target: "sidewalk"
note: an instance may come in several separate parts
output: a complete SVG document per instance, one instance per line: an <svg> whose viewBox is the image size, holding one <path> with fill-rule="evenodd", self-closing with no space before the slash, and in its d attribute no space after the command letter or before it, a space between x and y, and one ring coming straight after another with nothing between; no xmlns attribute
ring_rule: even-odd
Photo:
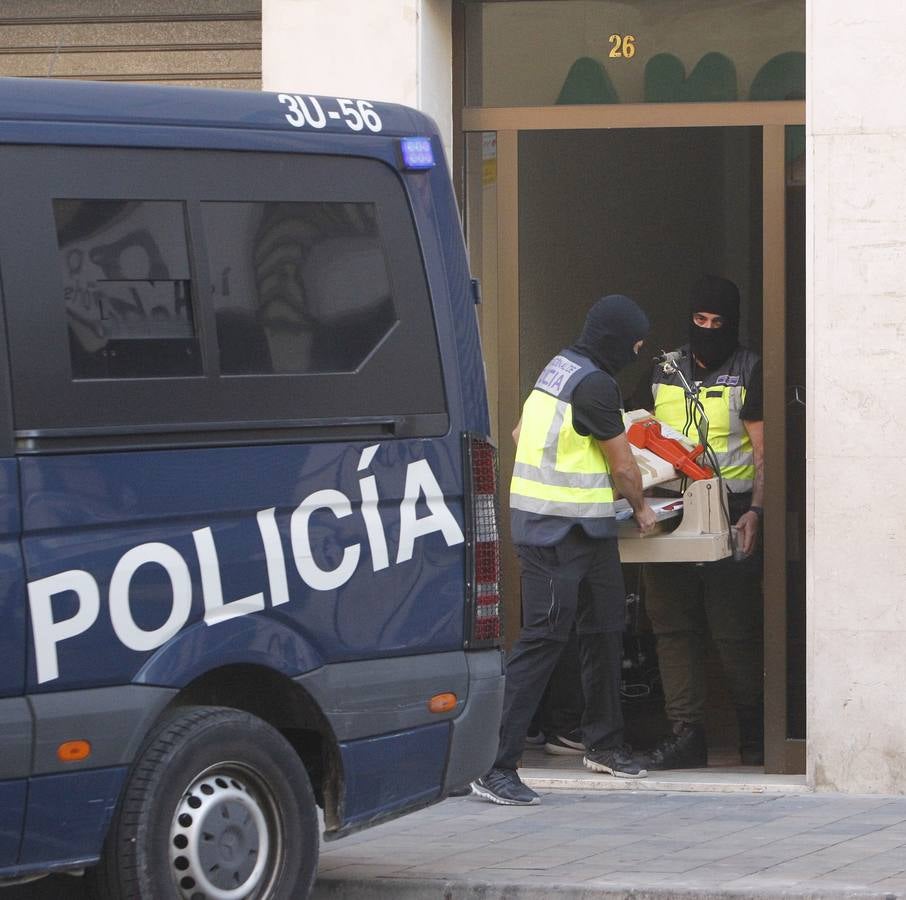
<svg viewBox="0 0 906 900"><path fill-rule="evenodd" d="M803 792L782 792L782 783L760 793L753 785L736 791L664 790L664 783L619 780L597 775L595 783L577 779L573 790L544 789L532 770L522 770L527 781L543 794L540 807L499 807L472 797L451 799L426 810L323 846L315 899L460 900L590 900L603 897L661 898L776 897L906 897L906 797L860 796ZM603 782L621 789L599 789Z"/></svg>

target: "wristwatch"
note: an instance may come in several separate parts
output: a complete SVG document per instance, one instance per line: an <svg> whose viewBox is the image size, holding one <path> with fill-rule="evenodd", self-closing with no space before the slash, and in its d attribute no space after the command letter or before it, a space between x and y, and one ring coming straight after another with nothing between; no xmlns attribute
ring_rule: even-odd
<svg viewBox="0 0 906 900"><path fill-rule="evenodd" d="M763 518L763 507L754 505L751 505L748 511L755 512L760 522Z"/></svg>

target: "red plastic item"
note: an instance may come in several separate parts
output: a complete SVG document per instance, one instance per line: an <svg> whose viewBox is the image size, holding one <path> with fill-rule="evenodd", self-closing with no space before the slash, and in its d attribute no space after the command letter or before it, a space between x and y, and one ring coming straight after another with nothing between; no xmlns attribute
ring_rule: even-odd
<svg viewBox="0 0 906 900"><path fill-rule="evenodd" d="M693 480L705 480L713 477L713 471L709 468L699 465L695 460L705 449L700 445L690 450L677 440L663 436L660 423L653 418L631 424L628 433L628 439L635 447L647 449L669 462L680 472Z"/></svg>

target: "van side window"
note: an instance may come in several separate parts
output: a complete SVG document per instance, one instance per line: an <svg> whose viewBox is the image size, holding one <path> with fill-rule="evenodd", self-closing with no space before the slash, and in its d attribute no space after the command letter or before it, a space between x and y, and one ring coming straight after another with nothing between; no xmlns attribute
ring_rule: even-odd
<svg viewBox="0 0 906 900"><path fill-rule="evenodd" d="M222 375L355 372L397 322L384 248L378 229L375 204L360 202L202 202L202 206Z"/></svg>
<svg viewBox="0 0 906 900"><path fill-rule="evenodd" d="M172 377L197 375L202 371L201 356L194 323L191 280L183 203L164 201L71 199L53 199L60 262L63 272L63 300L68 328L72 378L77 379Z"/></svg>
<svg viewBox="0 0 906 900"><path fill-rule="evenodd" d="M416 219L426 198L409 197L404 177L389 163L350 154L0 144L1 207L15 212L16 226L0 233L15 433L20 453L56 453L74 446L110 449L155 443L166 447L269 442L316 435L318 440L441 435L449 426L446 377L456 379L456 366L442 367L441 334L452 340L447 309L445 274L438 264L429 272L422 243L436 241L433 218Z"/></svg>

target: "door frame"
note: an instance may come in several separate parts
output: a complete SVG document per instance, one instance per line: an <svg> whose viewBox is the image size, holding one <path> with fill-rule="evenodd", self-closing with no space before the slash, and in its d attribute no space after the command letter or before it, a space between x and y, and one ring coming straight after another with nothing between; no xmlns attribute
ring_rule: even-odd
<svg viewBox="0 0 906 900"><path fill-rule="evenodd" d="M765 519L769 526L764 532L765 742L765 773L805 773L805 741L787 738L787 657L786 376L785 329L786 305L786 205L785 126L805 124L805 101L760 102L586 105L543 107L463 108L459 117L462 132L497 132L497 296L496 310L482 311L496 319L485 340L485 355L496 372L498 422L515 424L520 414L518 142L520 131L632 128L762 127L763 219L763 333L765 449ZM500 485L508 485L516 450L506 434L499 435ZM513 553L504 553L504 574L506 582L518 584L518 569ZM507 613L518 622L519 606L511 600Z"/></svg>

